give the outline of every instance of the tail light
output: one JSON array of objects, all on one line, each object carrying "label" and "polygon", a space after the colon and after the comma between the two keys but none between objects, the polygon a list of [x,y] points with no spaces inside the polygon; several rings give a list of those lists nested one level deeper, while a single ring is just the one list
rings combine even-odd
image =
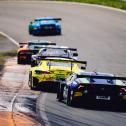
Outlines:
[{"label": "tail light", "polygon": [[84,94],[87,94],[88,92],[87,88],[83,85],[79,85],[78,87],[78,91]]},{"label": "tail light", "polygon": [[42,71],[42,74],[50,74],[50,72],[48,71]]},{"label": "tail light", "polygon": [[126,94],[126,88],[122,88],[120,89],[121,93]]},{"label": "tail light", "polygon": [[29,50],[23,50],[19,52],[20,56],[22,54],[31,54],[31,51]]},{"label": "tail light", "polygon": [[84,89],[84,85],[79,85],[78,88],[78,90],[83,90]]},{"label": "tail light", "polygon": [[48,71],[36,70],[35,69],[35,74],[50,74],[50,72]]}]

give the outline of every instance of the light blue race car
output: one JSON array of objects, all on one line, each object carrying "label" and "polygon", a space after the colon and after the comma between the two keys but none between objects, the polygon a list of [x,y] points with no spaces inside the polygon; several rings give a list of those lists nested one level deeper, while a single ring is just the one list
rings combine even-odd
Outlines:
[{"label": "light blue race car", "polygon": [[34,35],[61,35],[61,25],[59,21],[61,21],[61,18],[47,17],[42,17],[38,18],[35,18],[33,22],[30,22],[28,28],[29,26],[29,34]]}]

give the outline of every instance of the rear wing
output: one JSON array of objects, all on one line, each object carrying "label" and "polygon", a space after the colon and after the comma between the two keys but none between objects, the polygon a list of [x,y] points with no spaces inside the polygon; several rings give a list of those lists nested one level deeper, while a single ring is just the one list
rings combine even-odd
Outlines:
[{"label": "rear wing", "polygon": [[[53,49],[64,49],[72,51],[77,51],[77,49],[76,48],[72,48],[62,47],[54,47],[44,46],[40,47],[36,45],[35,48],[39,48],[40,50],[40,48]],[[52,44],[44,44],[47,45],[54,45]]]},{"label": "rear wing", "polygon": [[54,20],[62,21],[61,20],[63,19],[61,18],[54,18]]},{"label": "rear wing", "polygon": [[[36,48],[38,44],[39,45],[43,46],[46,45],[44,46],[51,45],[56,45],[56,43],[48,42],[41,42],[37,41],[39,42],[27,42],[29,43],[23,42],[19,43],[19,46],[22,47],[25,45],[36,45]],[[39,46],[37,47],[41,48]]]},{"label": "rear wing", "polygon": [[[69,60],[68,61],[73,60],[73,61],[77,61],[77,60],[73,58],[68,55],[69,56],[64,57],[66,56],[38,56],[38,60],[47,60],[47,58],[63,58],[67,59]],[[65,61],[67,61],[68,60],[64,60]],[[58,59],[61,60],[63,59]],[[36,51],[37,51],[37,50],[36,49]],[[53,60],[54,59],[52,59],[52,60]],[[58,62],[58,61],[57,60],[57,62]],[[60,61],[59,60],[59,62],[60,62]]]},{"label": "rear wing", "polygon": [[63,19],[61,18],[53,18],[51,19],[46,19],[48,20],[52,20],[61,21]]},{"label": "rear wing", "polygon": [[61,18],[49,17],[44,17],[40,18],[35,18],[33,22],[29,22],[32,23],[38,21],[44,21],[42,20],[46,21],[44,20],[48,21],[51,20],[60,21],[63,19]]},{"label": "rear wing", "polygon": [[48,42],[41,42],[37,41],[39,42],[34,43],[36,42],[31,42],[26,44],[31,44],[32,46],[32,44],[37,46],[38,45],[56,45],[56,43]]},{"label": "rear wing", "polygon": [[29,44],[25,42],[21,42],[21,43],[18,44],[20,45],[25,45]]},{"label": "rear wing", "polygon": [[99,79],[105,79],[118,80],[126,81],[126,77],[122,77],[110,76],[102,76],[88,75],[77,75],[77,78],[86,78]]},{"label": "rear wing", "polygon": [[87,66],[87,61],[83,61],[73,60],[59,59],[53,59],[49,58],[48,60],[48,58],[44,59],[46,58],[42,59],[42,60],[46,60],[58,62],[68,62],[75,63],[86,64]]},{"label": "rear wing", "polygon": [[[87,61],[82,61],[72,60],[58,59],[42,59],[43,62],[43,60],[46,61],[53,62],[51,61],[56,62],[58,62],[71,63],[71,67],[70,65],[71,69],[72,72],[73,64],[73,63],[80,64],[84,64],[85,65],[85,69],[86,69],[87,63]],[[50,62],[49,64],[49,71],[51,67],[51,65],[50,64],[51,64]]]}]

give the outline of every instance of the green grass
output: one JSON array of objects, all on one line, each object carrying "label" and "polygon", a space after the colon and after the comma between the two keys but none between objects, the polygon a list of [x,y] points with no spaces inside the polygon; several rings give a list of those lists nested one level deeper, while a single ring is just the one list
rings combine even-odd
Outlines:
[{"label": "green grass", "polygon": [[[126,1],[120,0],[44,0],[47,1],[60,1],[73,2],[87,3],[94,4],[102,5],[112,7],[121,9],[126,10]],[[19,1],[36,1],[34,0],[16,0]],[[14,1],[12,0],[6,0],[9,1]],[[44,1],[42,0],[36,0],[39,1]],[[1,1],[6,1],[4,0],[0,0]]]},{"label": "green grass", "polygon": [[112,7],[126,10],[126,2],[119,0],[51,0],[54,1],[60,1],[73,2],[78,2],[85,3],[96,4],[101,5],[108,6]]},{"label": "green grass", "polygon": [[8,58],[13,57],[17,55],[16,50],[11,50],[7,51],[0,51],[0,71],[3,69],[4,65],[4,64]]}]

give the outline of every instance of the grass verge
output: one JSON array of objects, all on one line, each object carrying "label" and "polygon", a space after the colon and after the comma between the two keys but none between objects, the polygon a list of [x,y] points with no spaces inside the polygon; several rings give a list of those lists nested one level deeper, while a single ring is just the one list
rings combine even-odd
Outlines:
[{"label": "grass verge", "polygon": [[121,0],[51,0],[54,1],[60,1],[73,2],[77,2],[86,3],[95,4],[107,6],[121,9],[126,10],[126,2],[125,2]]},{"label": "grass verge", "polygon": [[8,51],[0,51],[0,71],[4,68],[4,64],[6,60],[7,59],[11,57],[13,57],[17,55],[16,50],[10,50]]}]

